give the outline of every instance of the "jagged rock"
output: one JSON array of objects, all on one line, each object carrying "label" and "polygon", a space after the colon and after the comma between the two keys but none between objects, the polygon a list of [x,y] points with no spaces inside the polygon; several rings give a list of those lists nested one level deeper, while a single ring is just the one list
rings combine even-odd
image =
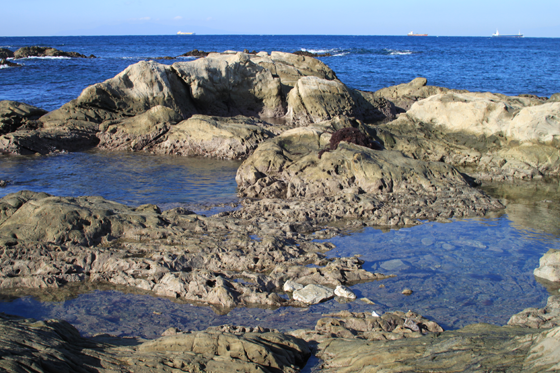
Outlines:
[{"label": "jagged rock", "polygon": [[154,340],[147,341],[136,338],[119,338],[103,335],[92,338],[82,338],[76,329],[66,322],[57,320],[37,321],[0,314],[0,369],[7,372],[35,371],[78,372],[165,372],[188,371],[229,372],[278,372],[295,373],[304,365],[310,354],[309,348],[302,340],[275,332],[255,330],[251,332],[239,333],[239,328],[232,332],[228,332],[209,329],[205,332],[177,333]]},{"label": "jagged rock", "polygon": [[304,285],[302,285],[292,280],[289,280],[285,282],[283,286],[283,290],[286,292],[294,292],[295,290],[299,290],[304,288]]},{"label": "jagged rock", "polygon": [[319,151],[324,148],[330,139],[330,134],[319,128],[313,127],[305,127],[287,131],[272,139],[262,143],[248,159],[240,166],[236,178],[241,194],[251,197],[260,196],[312,196],[333,195],[353,188],[362,193],[393,192],[410,188],[432,190],[440,188],[464,187],[468,185],[462,175],[454,168],[439,162],[424,162],[405,157],[398,151],[380,151],[344,142],[340,143],[337,150],[323,154],[319,160]]},{"label": "jagged rock", "polygon": [[534,275],[539,278],[552,282],[559,283],[560,281],[560,250],[551,249],[541,257],[539,263],[539,267],[534,270]]},{"label": "jagged rock", "polygon": [[20,67],[23,65],[15,63],[7,60],[3,58],[0,58],[0,66],[9,67]]},{"label": "jagged rock", "polygon": [[24,103],[6,100],[0,102],[0,135],[15,131],[22,126],[25,127],[29,122],[37,120],[38,118],[47,113],[47,111]]},{"label": "jagged rock", "polygon": [[560,326],[560,295],[550,296],[547,301],[547,305],[543,309],[532,308],[528,308],[512,316],[506,325],[537,329],[546,329]]},{"label": "jagged rock", "polygon": [[17,59],[21,58],[34,57],[61,57],[84,58],[95,58],[95,56],[91,55],[88,57],[82,54],[75,52],[67,52],[58,50],[54,48],[50,47],[30,46],[32,47],[24,47],[20,48],[14,52],[14,57]]}]

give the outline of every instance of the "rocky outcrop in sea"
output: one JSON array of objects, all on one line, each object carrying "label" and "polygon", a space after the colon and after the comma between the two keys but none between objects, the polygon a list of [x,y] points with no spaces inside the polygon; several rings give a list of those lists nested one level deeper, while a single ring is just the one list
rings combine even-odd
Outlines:
[{"label": "rocky outcrop in sea", "polygon": [[[342,227],[403,226],[485,214],[503,209],[503,204],[476,188],[479,180],[537,179],[559,175],[560,108],[557,97],[545,99],[528,95],[513,97],[428,86],[424,78],[371,93],[348,88],[327,65],[311,57],[278,52],[266,53],[224,52],[169,66],[146,60],[130,66],[115,77],[86,88],[79,97],[48,113],[30,105],[8,101],[0,102],[0,152],[11,154],[43,154],[99,148],[112,151],[144,152],[243,160],[236,177],[242,201],[237,209],[208,217],[180,208],[161,211],[155,204],[130,207],[97,197],[66,197],[23,191],[0,198],[0,288],[62,289],[71,284],[110,284],[190,303],[209,305],[224,313],[236,307],[304,307],[337,296],[353,300],[356,296],[344,286],[391,277],[391,273],[375,273],[364,270],[358,257],[327,258],[325,254],[334,245],[315,241],[337,235]],[[342,313],[324,316],[314,329],[287,333],[231,327],[190,333],[172,331],[157,341],[126,340],[107,337],[82,339],[70,325],[57,321],[38,322],[6,316],[0,318],[4,341],[2,367],[10,371],[32,368],[37,360],[45,367],[63,366],[70,370],[110,370],[125,366],[131,371],[211,370],[236,369],[243,371],[296,371],[305,364],[311,345],[326,371],[358,371],[382,367],[385,371],[428,370],[447,371],[504,369],[513,371],[551,369],[558,366],[557,300],[553,296],[544,310],[529,309],[513,317],[508,327],[477,325],[446,333],[438,324],[410,311],[382,315]],[[557,284],[558,255],[553,251],[544,256],[534,275]],[[30,346],[53,346],[51,354]],[[17,345],[16,336],[25,336],[26,346]]]}]

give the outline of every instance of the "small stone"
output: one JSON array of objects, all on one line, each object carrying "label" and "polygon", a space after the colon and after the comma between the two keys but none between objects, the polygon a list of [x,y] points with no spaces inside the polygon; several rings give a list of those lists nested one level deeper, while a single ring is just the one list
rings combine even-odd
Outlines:
[{"label": "small stone", "polygon": [[351,299],[356,299],[356,295],[350,290],[346,287],[341,285],[339,285],[335,288],[334,293],[335,295],[341,297],[343,297]]},{"label": "small stone", "polygon": [[174,327],[171,327],[167,329],[162,333],[162,336],[166,336],[175,335],[179,333],[181,331]]},{"label": "small stone", "polygon": [[299,290],[304,288],[304,286],[292,280],[289,280],[285,282],[283,286],[283,290],[286,292],[294,292],[295,290]]},{"label": "small stone", "polygon": [[410,289],[404,289],[402,292],[403,295],[407,295],[407,296],[412,294],[414,292]]},{"label": "small stone", "polygon": [[372,311],[372,316],[375,317],[380,317],[380,315],[374,311]]},{"label": "small stone", "polygon": [[327,287],[319,285],[310,284],[301,289],[293,291],[293,296],[294,300],[309,304],[316,304],[322,301],[334,297],[334,291]]},{"label": "small stone", "polygon": [[420,328],[418,326],[416,322],[409,318],[407,318],[404,323],[403,326],[404,327],[411,330],[416,332],[420,332]]},{"label": "small stone", "polygon": [[369,299],[364,297],[365,298],[360,298],[360,300],[367,304],[374,305],[375,303]]}]

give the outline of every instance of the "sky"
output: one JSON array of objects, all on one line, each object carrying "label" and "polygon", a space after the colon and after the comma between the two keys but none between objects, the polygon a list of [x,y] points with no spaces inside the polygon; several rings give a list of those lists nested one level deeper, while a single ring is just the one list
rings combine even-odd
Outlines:
[{"label": "sky", "polygon": [[261,0],[102,0],[90,1],[68,0],[0,0],[2,4],[0,16],[0,36],[58,36],[81,35],[158,35],[175,34],[179,31],[201,34],[311,35],[403,35],[411,31],[437,36],[488,36],[498,30],[503,34],[523,33],[527,37],[560,37],[560,0],[471,0],[467,1],[445,0]]}]

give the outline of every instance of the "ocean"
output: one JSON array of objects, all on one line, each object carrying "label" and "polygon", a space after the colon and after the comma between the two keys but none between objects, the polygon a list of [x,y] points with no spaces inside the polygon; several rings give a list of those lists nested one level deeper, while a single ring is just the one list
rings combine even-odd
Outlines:
[{"label": "ocean", "polygon": [[[497,196],[524,195],[508,205],[506,212],[483,218],[457,220],[450,223],[427,223],[411,228],[384,230],[370,228],[349,232],[330,241],[337,246],[328,256],[361,255],[368,270],[398,274],[396,278],[385,281],[355,285],[353,291],[374,301],[374,306],[360,301],[340,304],[333,300],[303,309],[279,309],[241,308],[219,316],[210,307],[196,307],[146,295],[99,289],[62,296],[29,294],[20,298],[0,294],[0,311],[35,318],[60,318],[69,321],[85,335],[104,332],[117,335],[137,335],[153,338],[172,325],[180,329],[204,329],[208,326],[227,323],[251,326],[261,325],[286,330],[305,327],[312,328],[322,314],[341,310],[386,312],[392,310],[414,310],[450,329],[456,329],[473,322],[486,322],[503,325],[511,315],[527,307],[543,307],[550,293],[531,276],[540,256],[551,248],[560,249],[560,192],[557,179],[512,193],[495,186],[487,190]],[[0,100],[21,101],[51,111],[76,97],[89,85],[109,79],[137,61],[166,56],[175,57],[192,50],[211,51],[240,50],[329,53],[333,56],[319,58],[335,71],[339,79],[350,87],[370,91],[410,81],[419,76],[428,78],[428,84],[473,91],[487,91],[509,95],[528,94],[547,97],[560,91],[560,39],[533,38],[501,39],[473,37],[339,36],[242,36],[169,35],[165,36],[31,37],[0,37],[0,47],[15,50],[21,47],[36,45],[95,55],[96,59],[34,58],[18,60],[22,67],[0,69]],[[62,196],[97,195],[133,206],[151,202],[166,208],[180,205],[233,203],[237,202],[235,176],[239,162],[141,154],[90,151],[41,157],[0,156],[0,179],[11,181],[8,186],[0,189],[0,197],[23,188]],[[157,60],[166,64],[193,59],[181,56],[174,60]],[[415,291],[410,297],[403,297],[400,292],[405,286]]]},{"label": "ocean", "polygon": [[[7,48],[14,51],[23,46],[47,46],[99,57],[95,59],[28,59],[17,61],[25,67],[1,69],[0,78],[0,100],[22,101],[50,111],[77,97],[86,86],[111,78],[132,64],[144,59],[168,56],[175,57],[195,49],[206,51],[242,50],[295,52],[301,50],[317,53],[331,53],[331,57],[319,58],[335,71],[339,79],[350,87],[370,91],[397,84],[408,82],[419,76],[428,78],[428,84],[473,91],[487,91],[509,95],[530,94],[547,97],[560,91],[560,39],[550,38],[499,39],[488,37],[418,37],[396,36],[309,36],[180,35],[159,36],[94,36],[72,37],[0,37],[0,48]],[[176,60],[159,60],[167,65],[187,58],[180,58]]]}]

